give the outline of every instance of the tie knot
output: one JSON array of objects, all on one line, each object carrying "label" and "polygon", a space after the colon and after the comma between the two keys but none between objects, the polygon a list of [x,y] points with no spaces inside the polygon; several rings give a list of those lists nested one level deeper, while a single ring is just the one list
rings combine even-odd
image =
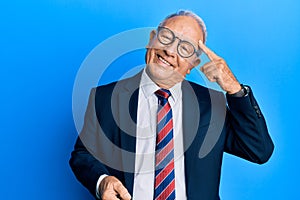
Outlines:
[{"label": "tie knot", "polygon": [[160,89],[155,92],[156,96],[161,98],[168,99],[168,97],[172,96],[171,95],[170,91],[166,89]]}]

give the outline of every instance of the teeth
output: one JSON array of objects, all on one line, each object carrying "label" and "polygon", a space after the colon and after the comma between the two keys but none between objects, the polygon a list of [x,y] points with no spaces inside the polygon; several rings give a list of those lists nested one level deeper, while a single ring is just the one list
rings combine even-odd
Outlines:
[{"label": "teeth", "polygon": [[165,60],[160,56],[158,56],[160,61],[161,61],[165,64],[171,66],[171,64]]}]

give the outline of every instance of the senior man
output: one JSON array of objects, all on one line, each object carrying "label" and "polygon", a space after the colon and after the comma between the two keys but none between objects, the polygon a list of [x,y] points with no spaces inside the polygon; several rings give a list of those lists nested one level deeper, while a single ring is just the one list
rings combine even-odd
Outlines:
[{"label": "senior man", "polygon": [[[92,89],[85,117],[84,126],[77,140],[70,160],[70,164],[74,173],[80,182],[97,198],[105,200],[123,199],[164,200],[168,199],[211,200],[219,200],[219,186],[223,153],[226,152],[259,164],[265,163],[271,156],[274,146],[268,132],[264,118],[249,86],[245,86],[239,83],[223,59],[205,46],[206,36],[206,28],[201,18],[190,11],[180,11],[166,17],[160,24],[157,29],[151,32],[146,54],[146,67],[138,74],[130,78]],[[217,82],[226,93],[226,99],[222,92],[215,91],[185,80],[186,75],[201,62],[199,58],[202,53],[206,53],[210,61],[202,66],[201,70],[210,81]]]}]

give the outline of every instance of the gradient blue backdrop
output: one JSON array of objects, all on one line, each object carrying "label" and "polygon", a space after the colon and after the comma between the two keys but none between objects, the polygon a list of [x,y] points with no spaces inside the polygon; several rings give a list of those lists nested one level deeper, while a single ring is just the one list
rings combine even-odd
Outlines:
[{"label": "gradient blue backdrop", "polygon": [[[0,150],[0,199],[22,199],[35,200],[70,199],[75,200],[92,199],[90,195],[75,179],[67,163],[77,135],[72,116],[72,90],[76,74],[82,62],[92,49],[105,39],[120,32],[130,29],[149,26],[156,26],[164,16],[181,8],[190,9],[202,16],[208,27],[208,46],[224,58],[240,81],[251,85],[266,117],[269,129],[276,146],[273,156],[267,164],[259,166],[228,155],[224,156],[223,173],[221,184],[221,195],[224,200],[299,199],[299,142],[300,138],[299,119],[299,97],[300,35],[300,2],[296,0],[252,0],[202,1],[198,0],[138,1],[111,0],[107,1],[85,0],[31,0],[23,1],[19,0],[0,1],[0,89],[1,93],[0,104],[1,141]],[[141,58],[137,58],[136,64],[143,64],[143,52]],[[113,79],[117,78],[119,72],[115,69]]]}]

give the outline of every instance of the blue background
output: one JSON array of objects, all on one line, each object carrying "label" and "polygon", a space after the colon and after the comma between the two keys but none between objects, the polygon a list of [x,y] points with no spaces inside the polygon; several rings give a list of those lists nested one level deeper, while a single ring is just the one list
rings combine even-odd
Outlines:
[{"label": "blue background", "polygon": [[[1,141],[0,150],[0,199],[71,199],[75,200],[92,199],[89,193],[75,179],[67,163],[77,135],[72,116],[72,93],[74,81],[81,64],[90,51],[102,41],[113,35],[126,30],[141,27],[156,26],[168,14],[181,8],[193,10],[205,20],[208,30],[208,46],[224,58],[240,81],[251,85],[266,117],[268,126],[276,147],[273,155],[269,162],[261,166],[228,155],[224,157],[220,196],[225,200],[256,199],[299,199],[299,144],[300,136],[299,121],[299,92],[300,38],[300,2],[296,0],[264,0],[190,1],[169,0],[165,1],[133,1],[111,0],[107,1],[85,0],[33,0],[23,1],[12,0],[0,2],[0,89],[1,93],[0,104]],[[136,64],[143,64],[143,54],[140,58],[136,58]],[[114,70],[111,80],[117,77],[118,70]]]}]

